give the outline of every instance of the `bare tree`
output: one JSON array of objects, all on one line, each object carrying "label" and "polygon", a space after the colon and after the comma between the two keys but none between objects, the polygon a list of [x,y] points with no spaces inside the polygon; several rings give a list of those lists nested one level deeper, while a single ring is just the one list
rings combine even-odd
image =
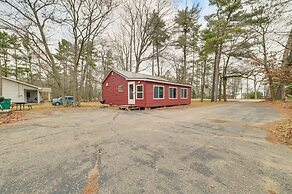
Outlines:
[{"label": "bare tree", "polygon": [[1,15],[0,20],[0,27],[1,27],[14,32],[18,35],[23,38],[28,36],[31,41],[30,48],[36,56],[42,60],[47,66],[42,68],[45,70],[53,77],[61,91],[63,97],[65,96],[63,87],[58,68],[53,55],[52,49],[50,46],[50,36],[52,35],[50,29],[53,23],[57,22],[61,22],[61,19],[56,19],[57,0],[28,0],[24,1],[10,0],[0,0],[1,6],[2,8],[0,12]]},{"label": "bare tree", "polygon": [[[292,77],[291,75],[292,57],[292,30],[291,28],[289,35],[284,51],[283,56],[281,67],[284,75],[281,77],[288,79]],[[285,79],[282,78],[281,80],[279,89],[280,97],[281,100],[285,100],[285,95],[286,97],[285,90]],[[289,68],[290,66],[290,70]]]},{"label": "bare tree", "polygon": [[135,62],[135,67],[134,71],[139,73],[141,64],[145,61],[152,59],[153,55],[149,49],[150,49],[152,42],[153,29],[153,25],[151,22],[151,17],[154,10],[159,16],[163,17],[168,14],[169,10],[169,6],[168,1],[164,0],[129,0],[125,2],[123,8],[123,12],[121,16],[123,20],[122,22],[124,27],[124,31],[128,35],[129,47],[130,52],[129,53],[129,69],[131,72],[133,67],[132,62],[133,57]]},{"label": "bare tree", "polygon": [[79,105],[79,84],[78,82],[80,62],[81,56],[85,46],[86,42],[93,42],[106,28],[110,24],[109,16],[115,5],[112,0],[99,0],[95,1],[89,0],[65,0],[61,2],[62,6],[66,12],[66,18],[65,22],[70,29],[73,39],[74,60],[73,63],[73,85],[74,105]]}]

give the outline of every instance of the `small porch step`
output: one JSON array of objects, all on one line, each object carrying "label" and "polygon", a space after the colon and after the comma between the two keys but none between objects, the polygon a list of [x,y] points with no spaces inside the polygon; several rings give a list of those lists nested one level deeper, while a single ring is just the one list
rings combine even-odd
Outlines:
[{"label": "small porch step", "polygon": [[133,110],[139,110],[140,108],[140,107],[133,105],[123,105],[119,106],[119,109],[122,110],[132,111]]}]

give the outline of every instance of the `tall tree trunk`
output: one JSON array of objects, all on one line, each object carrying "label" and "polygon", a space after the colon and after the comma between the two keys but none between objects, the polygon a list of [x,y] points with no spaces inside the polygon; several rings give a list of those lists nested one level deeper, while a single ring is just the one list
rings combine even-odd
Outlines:
[{"label": "tall tree trunk", "polygon": [[29,59],[28,57],[29,68],[30,74],[29,72],[30,76],[30,84],[34,83],[33,82],[33,71],[32,66],[31,55],[28,55]]},{"label": "tall tree trunk", "polygon": [[202,77],[201,92],[201,102],[203,102],[204,98],[204,94],[205,84],[206,70],[206,66],[207,60],[204,60],[203,65],[203,73]]},{"label": "tall tree trunk", "polygon": [[225,76],[223,76],[222,80],[223,78],[223,96],[224,102],[227,102],[227,79],[229,79]]},{"label": "tall tree trunk", "polygon": [[159,57],[159,49],[157,44],[156,46],[156,60],[158,72],[158,76],[162,75],[161,74],[160,64]]},{"label": "tall tree trunk", "polygon": [[194,88],[195,76],[195,63],[194,50],[192,53],[192,68],[191,83],[192,87],[193,85],[192,90],[192,97],[196,97],[197,93],[198,89],[197,91],[197,85],[196,83],[196,88]]},{"label": "tall tree trunk", "polygon": [[269,75],[270,71],[270,69],[268,63],[268,55],[266,45],[265,33],[263,33],[262,36],[262,45],[263,49],[264,61],[264,65],[266,72],[267,75],[268,73],[268,79],[270,91],[271,99],[274,100],[275,98],[274,92],[274,88],[273,79],[271,75]]},{"label": "tall tree trunk", "polygon": [[[154,57],[154,53],[155,51],[154,44],[152,44],[152,54],[153,52],[152,56],[153,54],[152,59],[152,76],[156,75],[155,74],[154,69],[154,60],[155,62]],[[158,71],[159,71],[159,70],[158,69]]]},{"label": "tall tree trunk", "polygon": [[254,98],[257,99],[257,88],[256,75],[254,75]]},{"label": "tall tree trunk", "polygon": [[200,80],[199,75],[199,65],[197,62],[197,67],[195,72],[196,78],[196,97],[199,97],[200,88],[199,81]]},{"label": "tall tree trunk", "polygon": [[74,45],[74,59],[73,76],[73,92],[74,100],[73,105],[76,106],[77,106],[79,102],[78,87],[78,62],[79,64],[78,55],[78,40],[79,39],[75,38]]},{"label": "tall tree trunk", "polygon": [[185,44],[183,47],[183,70],[182,74],[183,72],[182,79],[182,83],[186,83],[186,76],[187,62],[187,48]]},{"label": "tall tree trunk", "polygon": [[18,79],[18,66],[17,53],[15,48],[14,50],[15,64],[16,68],[15,69],[15,77],[17,81]]},{"label": "tall tree trunk", "polygon": [[249,96],[249,80],[247,76],[246,80],[247,78],[246,82],[247,80],[246,85],[247,83],[246,88],[246,98],[250,97]]},{"label": "tall tree trunk", "polygon": [[215,57],[214,69],[213,74],[213,82],[212,87],[211,102],[217,102],[218,85],[219,83],[219,68],[221,56],[222,50],[222,44],[220,44],[216,50]]},{"label": "tall tree trunk", "polygon": [[[292,30],[291,28],[289,35],[286,46],[284,51],[282,64],[281,67],[283,71],[284,69],[284,75],[286,75],[286,72],[285,68],[286,68],[290,65],[292,65],[291,62],[292,64]],[[280,82],[280,89],[279,87],[280,93],[280,98],[281,100],[285,100],[285,83],[282,79]],[[289,72],[289,71],[287,72],[288,74]]]},{"label": "tall tree trunk", "polygon": [[273,78],[270,74],[268,77],[269,86],[270,90],[271,100],[273,100],[274,102],[275,98],[275,91],[274,87]]},{"label": "tall tree trunk", "polygon": [[222,97],[222,75],[221,77],[219,73],[219,101],[221,101]]},{"label": "tall tree trunk", "polygon": [[[4,76],[7,77],[8,77],[8,64],[7,66],[8,58],[8,53],[5,52],[4,59]],[[3,73],[3,68],[2,70],[2,75]]]},{"label": "tall tree trunk", "polygon": [[243,92],[243,88],[242,77],[241,80],[241,88],[240,93],[241,97],[240,98],[242,99]]},{"label": "tall tree trunk", "polygon": [[130,62],[129,67],[129,71],[132,72],[132,57],[133,51],[132,53],[133,49],[133,40],[134,42],[133,37],[133,26],[131,26],[130,39],[130,46],[129,51],[130,49],[129,54],[129,64]]}]

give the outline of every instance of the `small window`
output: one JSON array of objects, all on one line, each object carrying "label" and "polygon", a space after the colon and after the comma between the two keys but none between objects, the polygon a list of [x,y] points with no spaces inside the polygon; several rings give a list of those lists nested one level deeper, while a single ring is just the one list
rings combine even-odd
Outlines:
[{"label": "small window", "polygon": [[119,93],[120,93],[124,92],[123,85],[118,85],[118,88],[117,89]]},{"label": "small window", "polygon": [[139,99],[143,99],[144,97],[143,89],[143,85],[137,85],[136,88],[136,95],[137,97],[135,98]]},{"label": "small window", "polygon": [[187,94],[188,96],[187,91],[187,89],[186,88],[182,88],[181,90],[180,97],[181,95],[181,99],[187,99]]},{"label": "small window", "polygon": [[164,86],[154,86],[153,95],[154,93],[153,98],[156,99],[164,99]]},{"label": "small window", "polygon": [[177,99],[177,88],[175,87],[169,87],[169,99]]}]

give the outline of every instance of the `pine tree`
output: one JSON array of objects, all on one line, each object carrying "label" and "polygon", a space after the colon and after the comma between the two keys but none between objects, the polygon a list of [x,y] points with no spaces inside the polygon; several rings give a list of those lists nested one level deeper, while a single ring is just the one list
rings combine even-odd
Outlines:
[{"label": "pine tree", "polygon": [[[169,35],[168,35],[165,22],[159,14],[159,12],[153,11],[150,21],[151,26],[150,28],[151,32],[151,36],[153,48],[153,56],[155,52],[155,54],[157,69],[157,76],[159,76],[161,75],[160,68],[160,59],[159,61],[160,53],[160,49],[163,48],[164,45],[167,40],[168,38],[169,40]],[[153,62],[152,71],[153,76],[154,74],[154,64]]]},{"label": "pine tree", "polygon": [[58,48],[56,49],[57,53],[54,56],[57,60],[59,64],[58,68],[63,72],[63,78],[62,83],[63,81],[63,86],[65,93],[66,94],[71,93],[70,86],[71,81],[70,80],[70,67],[73,59],[72,58],[72,44],[68,41],[64,39],[62,39],[58,44]]},{"label": "pine tree", "polygon": [[8,33],[4,32],[0,32],[0,61],[1,71],[1,75],[5,75],[3,76],[7,77],[10,71],[10,69],[8,65],[9,59],[9,51],[11,47],[11,38]]},{"label": "pine tree", "polygon": [[241,25],[242,25],[244,14],[243,8],[240,0],[210,0],[210,5],[213,5],[217,7],[217,12],[206,17],[207,23],[208,21],[207,29],[204,30],[204,39],[206,42],[206,48],[215,54],[214,66],[213,71],[213,80],[211,98],[212,103],[217,101],[217,97],[219,81],[219,73],[220,63],[222,52],[224,45],[228,39],[232,38],[232,36],[238,32],[242,31]]},{"label": "pine tree", "polygon": [[183,51],[183,58],[182,75],[181,82],[186,84],[187,80],[187,56],[189,52],[188,50],[193,47],[193,42],[194,32],[198,31],[199,26],[198,21],[200,9],[199,10],[199,5],[195,5],[197,6],[192,6],[191,10],[190,8],[186,6],[186,8],[178,11],[174,21],[175,21],[175,28],[179,34],[179,35],[176,41],[175,40],[175,45]]}]

